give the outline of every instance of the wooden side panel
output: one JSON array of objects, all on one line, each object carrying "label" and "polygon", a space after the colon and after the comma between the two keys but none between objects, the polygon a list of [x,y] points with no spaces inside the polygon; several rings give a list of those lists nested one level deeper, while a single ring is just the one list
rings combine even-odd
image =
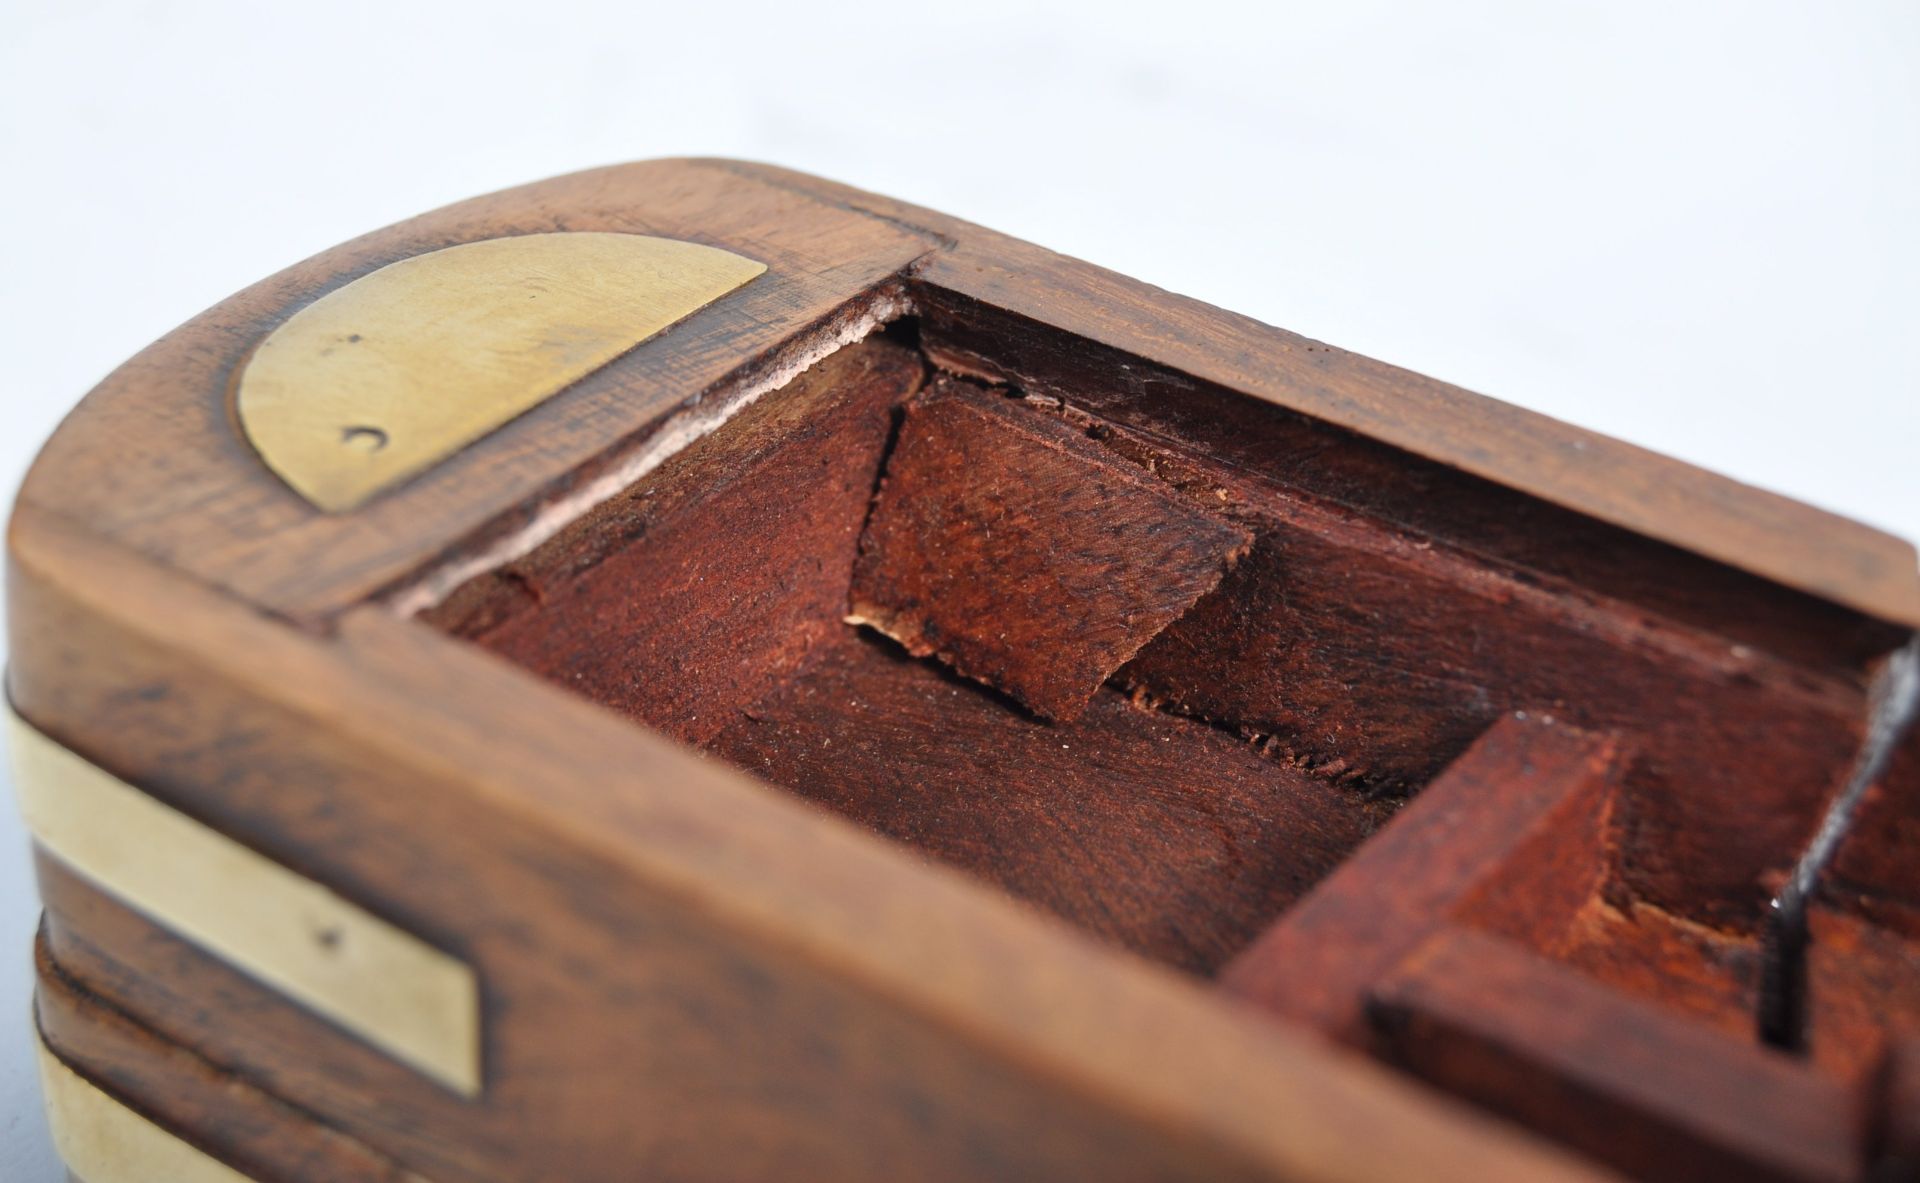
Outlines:
[{"label": "wooden side panel", "polygon": [[1427,781],[1502,713],[1520,709],[1631,736],[1635,751],[1620,809],[1622,872],[1637,888],[1664,906],[1713,924],[1751,928],[1766,904],[1762,876],[1804,844],[1859,741],[1866,710],[1860,697],[1775,662],[1737,653],[1576,593],[1505,576],[1413,539],[1302,504],[1283,507],[1264,520],[1261,539],[1215,592],[1149,644],[1121,674],[1123,681],[1183,710],[1273,736],[1305,759],[1379,790],[1405,792]]},{"label": "wooden side panel", "polygon": [[1914,727],[1894,754],[1880,783],[1871,788],[1830,874],[1825,894],[1835,905],[1852,908],[1912,940],[1920,941],[1920,727]]},{"label": "wooden side panel", "polygon": [[1592,883],[1595,870],[1577,862],[1605,811],[1617,766],[1613,742],[1540,720],[1503,719],[1379,834],[1229,965],[1222,977],[1223,989],[1358,1045],[1370,1037],[1363,1006],[1370,986],[1451,919],[1456,908],[1487,906],[1485,893],[1511,869],[1520,885],[1551,885],[1540,904],[1576,902],[1562,885]]},{"label": "wooden side panel", "polygon": [[893,637],[916,656],[935,656],[961,673],[1004,692],[1043,717],[1071,722],[1113,672],[1217,583],[1252,540],[1245,528],[1201,509],[1062,423],[967,383],[941,378],[926,397],[909,406],[861,547],[851,593],[852,615]]},{"label": "wooden side panel", "polygon": [[[859,194],[870,207],[954,236],[954,247],[932,256],[916,271],[916,296],[936,343],[962,363],[1009,373],[1031,390],[1067,374],[1098,373],[1113,404],[1131,404],[1148,417],[1212,423],[1219,433],[1241,435],[1240,449],[1265,449],[1271,437],[1245,429],[1257,402],[1284,409],[1345,435],[1375,440],[1425,474],[1456,472],[1472,478],[1449,489],[1492,488],[1520,494],[1523,503],[1572,511],[1571,519],[1614,528],[1669,553],[1694,555],[1811,596],[1788,611],[1823,616],[1820,599],[1908,629],[1920,627],[1920,576],[1912,543],[1634,446],[1210,306],[930,211]],[[748,175],[775,177],[813,194],[852,195],[846,188],[762,165],[739,170]],[[1764,587],[1736,579],[1743,600],[1771,601]],[[1212,394],[1225,389],[1249,410],[1224,409]],[[1300,458],[1311,465],[1338,458],[1323,452]],[[1535,538],[1559,550],[1551,528]],[[1451,496],[1427,512],[1451,513]],[[1408,512],[1420,513],[1415,500],[1395,498]],[[1385,493],[1410,492],[1397,480]],[[1524,534],[1541,523],[1513,524]]]},{"label": "wooden side panel", "polygon": [[1411,1071],[1539,1129],[1639,1178],[1676,1183],[1732,1178],[1801,1183],[1848,1183],[1863,1171],[1862,1094],[1776,1051],[1734,1040],[1604,987],[1501,938],[1453,929],[1419,950],[1374,989],[1371,1010],[1389,1057]]},{"label": "wooden side panel", "polygon": [[35,1018],[50,1050],[90,1081],[167,1130],[186,1136],[257,1183],[427,1183],[399,1164],[216,1066],[184,1047],[170,1042],[77,984],[53,958],[43,936],[36,946],[37,980]]},{"label": "wooden side panel", "polygon": [[1807,1036],[1812,1061],[1836,1076],[1851,1080],[1865,1079],[1880,1070],[1890,1042],[1920,1040],[1920,939],[1864,920],[1853,911],[1816,904],[1809,917]]},{"label": "wooden side panel", "polygon": [[472,962],[481,972],[489,1073],[479,1102],[456,1099],[110,903],[54,886],[54,955],[93,992],[216,1064],[442,1183],[633,1178],[944,1179],[1334,1179],[1422,1170],[1450,1180],[1583,1178],[1566,1159],[1215,999],[1198,986],[1093,944],[761,785],[672,747],[461,643],[373,610],[353,616],[332,639],[309,637],[27,513],[14,521],[12,697],[24,717],[128,781]]},{"label": "wooden side panel", "polygon": [[[441,1183],[540,1180],[621,1183],[636,1176],[681,1180],[1054,1179],[1076,1175],[1119,1180],[1245,1179],[1266,1177],[1251,1164],[1212,1148],[1170,1145],[1160,1133],[1015,1073],[965,1043],[940,1036],[800,961],[742,945],[697,924],[656,917],[630,929],[622,950],[556,933],[517,955],[486,948],[495,1072],[485,1099],[454,1107],[387,1071],[285,1000],[210,959],[48,864],[40,881],[51,912],[50,944],[61,964],[87,989],[243,1079],[318,1115]],[[560,964],[537,970],[526,963],[550,956]]]},{"label": "wooden side panel", "polygon": [[1211,973],[1359,845],[1386,813],[1384,807],[1261,753],[1243,740],[1197,722],[1141,708],[1111,689],[1101,690],[1074,723],[1050,724],[1024,715],[996,695],[906,656],[885,640],[849,635],[824,650],[802,676],[756,703],[714,741],[714,753],[883,834],[940,858],[1142,955],[1197,973]]},{"label": "wooden side panel", "polygon": [[917,354],[897,344],[874,340],[845,348],[759,402],[536,552],[474,581],[425,619],[567,687],[687,742],[703,742],[724,727],[841,625],[856,548],[892,425],[892,409],[918,387],[923,369]]},{"label": "wooden side panel", "polygon": [[1254,544],[1215,587],[1150,639],[1116,676],[1119,683],[1156,702],[1267,741],[1320,774],[1388,797],[1417,791],[1500,715],[1518,709],[1633,738],[1634,758],[1618,814],[1620,871],[1635,888],[1668,909],[1717,926],[1752,929],[1765,906],[1764,879],[1805,842],[1859,742],[1867,708],[1862,687],[1840,674],[1816,675],[1793,663],[1569,583],[1517,570],[1329,502],[1290,483],[1304,462],[1288,456],[1261,464],[1179,447],[1081,408],[1036,397],[1008,402],[1009,407],[1047,408],[1067,427],[1252,533]]}]

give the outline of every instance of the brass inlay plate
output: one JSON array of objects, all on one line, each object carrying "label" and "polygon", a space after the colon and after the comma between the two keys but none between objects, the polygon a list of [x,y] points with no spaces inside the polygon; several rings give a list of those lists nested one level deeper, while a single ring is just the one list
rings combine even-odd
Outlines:
[{"label": "brass inlay plate", "polygon": [[17,797],[29,829],[43,849],[104,890],[158,923],[457,1092],[471,1096],[481,1091],[479,989],[474,969],[258,853],[160,803],[54,742],[9,712]]},{"label": "brass inlay plate", "polygon": [[205,1154],[126,1107],[77,1074],[40,1042],[37,1054],[45,1106],[56,1152],[76,1179],[92,1183],[250,1183],[250,1178]]},{"label": "brass inlay plate", "polygon": [[597,232],[563,232],[499,238],[458,245],[392,263],[323,296],[294,315],[262,342],[241,375],[236,398],[241,426],[267,466],[315,505],[329,512],[346,512],[489,434],[655,334],[765,272],[765,265],[714,247],[651,236]]}]

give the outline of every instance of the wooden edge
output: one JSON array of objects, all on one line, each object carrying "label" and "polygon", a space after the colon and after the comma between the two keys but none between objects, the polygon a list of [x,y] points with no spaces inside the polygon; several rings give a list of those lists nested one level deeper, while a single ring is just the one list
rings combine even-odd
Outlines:
[{"label": "wooden edge", "polygon": [[[706,392],[805,363],[815,344],[835,340],[834,310],[906,275],[918,290],[974,301],[1366,436],[1523,493],[1905,628],[1920,628],[1920,570],[1911,544],[1857,523],[1579,428],[1274,328],[935,212],[772,166],[712,159],[661,159],[562,176],[452,205],[343,244],[236,294],[114,371],[55,435],[23,485],[20,502],[78,516],[94,529],[288,616],[318,620],[408,580],[450,546],[474,543],[567,491],[568,483]],[[392,260],[473,239],[556,229],[645,232],[739,249],[769,263],[771,275],[674,329],[672,346],[641,350],[571,388],[562,396],[344,521],[320,522],[253,459],[231,422],[225,392],[251,348],[297,307]]]},{"label": "wooden edge", "polygon": [[1366,1043],[1365,1000],[1370,986],[1489,885],[1513,874],[1512,864],[1555,844],[1588,827],[1608,804],[1622,756],[1615,740],[1519,713],[1502,717],[1378,833],[1230,963],[1220,976],[1221,989],[1357,1045]]},{"label": "wooden edge", "polygon": [[1920,564],[1911,541],[1619,440],[1291,333],[942,214],[776,166],[718,159],[700,162],[907,225],[950,244],[916,269],[919,282],[1003,309],[1060,331],[1081,336],[1200,379],[1246,393],[1557,505],[1904,627],[1920,629]]},{"label": "wooden edge", "polygon": [[[273,1177],[298,1177],[301,1183],[427,1183],[423,1178],[215,1066],[192,1051],[163,1038],[73,983],[54,959],[44,933],[35,940],[35,1026],[41,1074],[56,1149],[75,1176],[89,1183],[226,1183],[254,1178],[236,1162],[272,1168]],[[188,1140],[230,1150],[233,1162],[217,1160]]]},{"label": "wooden edge", "polygon": [[37,1049],[39,1075],[49,1126],[57,1153],[74,1176],[90,1183],[148,1183],[159,1178],[174,1183],[249,1183],[251,1179],[143,1117],[91,1083],[54,1054],[42,1038]]},{"label": "wooden edge", "polygon": [[[807,961],[921,1022],[1109,1110],[1258,1162],[1281,1178],[1327,1180],[1391,1176],[1420,1161],[1438,1178],[1572,1180],[1605,1175],[1352,1055],[1224,999],[1200,983],[1109,949],[956,873],[943,870],[735,771],[702,760],[519,670],[374,606],[351,615],[331,641],[295,631],[33,509],[16,515],[11,539],[15,578],[56,590],[73,611],[209,671],[244,694],[324,726],[333,745],[365,752],[428,787],[459,784],[462,810],[549,835],[598,865],[620,867],[638,891],[681,898],[715,925]],[[35,717],[40,670],[16,663],[11,681],[23,714],[60,735],[85,730],[86,719]],[[190,786],[194,812],[216,825],[229,807],[217,785]],[[653,773],[608,790],[608,768],[649,768]],[[483,753],[464,740],[477,726],[496,741]]]},{"label": "wooden edge", "polygon": [[[149,345],[90,391],[42,448],[21,486],[18,502],[69,516],[88,529],[277,613],[321,627],[338,611],[412,582],[454,552],[482,554],[539,520],[550,505],[566,509],[612,478],[615,490],[822,356],[899,314],[898,277],[936,244],[899,226],[749,179],[669,160],[590,170],[468,199],[340,244],[241,290]],[[236,390],[252,357],[274,330],[381,269],[465,244],[548,235],[555,231],[645,237],[742,255],[767,270],[565,385],[563,389],[396,484],[350,513],[325,513],[274,475],[237,422]]]},{"label": "wooden edge", "polygon": [[1802,1062],[1756,1043],[1747,1043],[1608,988],[1511,941],[1462,927],[1445,927],[1372,988],[1369,1010],[1386,1057],[1416,1073],[1637,1175],[1674,1179],[1730,1177],[1848,1183],[1866,1166],[1864,1096]]}]

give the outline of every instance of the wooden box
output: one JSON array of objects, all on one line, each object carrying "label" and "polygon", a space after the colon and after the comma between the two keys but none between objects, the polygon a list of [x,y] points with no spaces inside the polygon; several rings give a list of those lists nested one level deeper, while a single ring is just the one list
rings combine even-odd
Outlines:
[{"label": "wooden box", "polygon": [[[14,750],[45,897],[36,1015],[61,1153],[85,1182],[257,1179],[260,1183],[990,1179],[1512,1180],[1911,1177],[1920,1148],[1920,739],[1900,736],[1899,673],[1920,616],[1913,548],[1815,510],[910,206],[767,166],[666,160],[589,172],[470,201],[356,240],[251,287],[147,349],[94,391],[50,442],[19,497],[8,542]],[[1804,906],[1805,929],[1768,918],[1776,895]]]}]

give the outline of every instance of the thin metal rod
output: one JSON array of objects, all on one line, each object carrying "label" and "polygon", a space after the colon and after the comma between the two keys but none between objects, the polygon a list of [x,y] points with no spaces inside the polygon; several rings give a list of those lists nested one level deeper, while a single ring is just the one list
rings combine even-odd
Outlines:
[{"label": "thin metal rod", "polygon": [[1845,783],[1829,805],[1816,833],[1771,904],[1764,929],[1757,1021],[1761,1041],[1797,1053],[1806,1049],[1808,906],[1820,886],[1820,881],[1848,835],[1865,792],[1881,777],[1898,743],[1920,712],[1920,635],[1890,655],[1873,684],[1867,732]]}]

